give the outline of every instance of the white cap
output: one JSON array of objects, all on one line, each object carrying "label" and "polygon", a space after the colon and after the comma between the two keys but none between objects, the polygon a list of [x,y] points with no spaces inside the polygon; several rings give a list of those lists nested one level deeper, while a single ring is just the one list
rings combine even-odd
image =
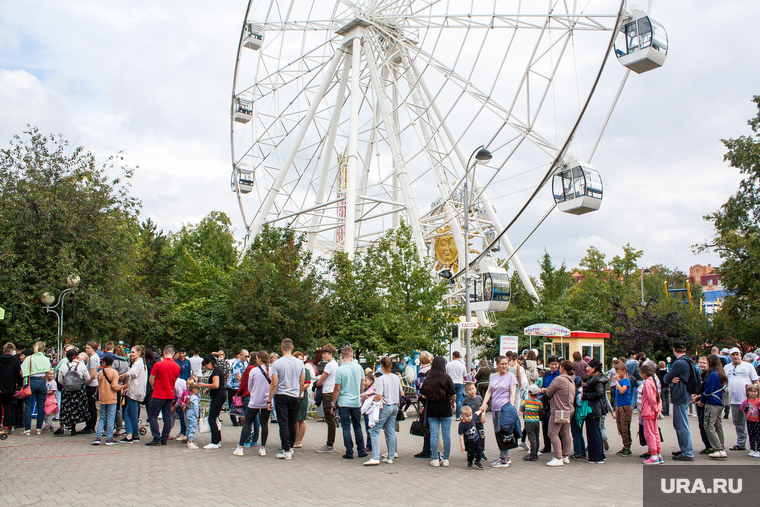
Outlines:
[{"label": "white cap", "polygon": [[741,353],[741,351],[736,347],[734,347],[729,350],[729,355],[732,354],[737,353]]}]

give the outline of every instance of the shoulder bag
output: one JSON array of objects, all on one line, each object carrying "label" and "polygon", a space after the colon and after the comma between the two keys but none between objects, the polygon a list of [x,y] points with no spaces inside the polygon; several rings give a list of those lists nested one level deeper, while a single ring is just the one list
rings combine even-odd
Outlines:
[{"label": "shoulder bag", "polygon": [[[572,410],[567,410],[559,409],[555,411],[555,417],[554,422],[558,424],[569,424],[572,416]],[[568,380],[569,384],[568,386],[569,392],[569,403],[572,407],[573,403],[574,393],[574,382]]]},{"label": "shoulder bag", "polygon": [[29,358],[29,376],[26,385],[19,392],[18,399],[24,399],[32,395],[30,383],[31,382],[32,360],[32,355]]}]

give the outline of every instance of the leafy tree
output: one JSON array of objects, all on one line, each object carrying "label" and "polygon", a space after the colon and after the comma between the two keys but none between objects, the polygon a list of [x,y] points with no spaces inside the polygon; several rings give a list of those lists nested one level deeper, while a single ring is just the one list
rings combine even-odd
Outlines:
[{"label": "leafy tree", "polygon": [[239,267],[232,275],[229,299],[230,324],[228,332],[237,346],[252,346],[266,350],[278,350],[282,339],[291,338],[297,348],[311,350],[324,335],[324,305],[321,300],[323,285],[319,272],[313,264],[311,253],[306,250],[305,236],[296,234],[294,230],[265,226],[247,251]]},{"label": "leafy tree", "polygon": [[445,283],[431,277],[433,266],[427,261],[420,261],[411,238],[411,229],[403,223],[399,228],[389,231],[376,243],[363,250],[357,251],[352,261],[346,255],[338,254],[329,261],[327,271],[329,278],[325,300],[328,338],[337,345],[351,344],[353,348],[372,358],[385,354],[408,354],[415,350],[427,350],[433,353],[442,353],[446,344],[450,341],[449,329],[452,322],[451,313],[442,305],[442,298],[446,291]]},{"label": "leafy tree", "polygon": [[721,311],[732,315],[730,320],[736,323],[742,320],[749,329],[756,329],[760,323],[760,94],[752,98],[758,109],[757,116],[747,121],[754,135],[745,135],[735,139],[721,140],[728,150],[724,158],[732,168],[736,168],[744,176],[737,191],[719,210],[704,217],[707,221],[712,222],[715,229],[715,236],[709,241],[694,247],[698,251],[715,250],[723,261],[718,269],[722,283],[731,294],[725,298]]},{"label": "leafy tree", "polygon": [[146,323],[145,300],[134,288],[136,218],[140,205],[137,199],[129,195],[129,181],[135,169],[121,165],[121,156],[112,157],[98,167],[93,155],[80,146],[72,148],[62,137],[44,136],[32,127],[21,136],[14,136],[9,148],[0,151],[0,296],[7,311],[3,324],[15,338],[29,341],[42,337],[52,344],[55,336],[55,319],[43,312],[39,298],[46,291],[58,296],[66,287],[66,277],[73,273],[81,278],[79,289],[66,303],[64,331],[74,341],[118,339]]},{"label": "leafy tree", "polygon": [[621,257],[616,255],[611,262],[612,272],[616,278],[628,280],[632,273],[638,272],[637,260],[643,255],[643,250],[636,250],[628,243],[623,248],[624,255]]}]

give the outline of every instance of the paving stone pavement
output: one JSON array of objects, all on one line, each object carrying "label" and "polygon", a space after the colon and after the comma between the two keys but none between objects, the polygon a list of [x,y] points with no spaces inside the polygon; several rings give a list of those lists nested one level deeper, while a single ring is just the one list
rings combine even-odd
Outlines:
[{"label": "paving stone pavement", "polygon": [[[58,507],[105,504],[123,507],[153,505],[157,506],[296,505],[328,501],[331,506],[437,506],[472,503],[479,505],[525,505],[529,496],[532,505],[555,505],[568,502],[586,507],[642,506],[641,446],[633,445],[634,457],[614,456],[622,444],[610,416],[607,421],[610,450],[604,465],[572,462],[562,467],[546,468],[547,456],[541,456],[538,463],[523,462],[524,450],[513,450],[511,467],[479,471],[466,469],[466,457],[452,434],[451,467],[431,468],[428,460],[412,458],[421,448],[421,438],[409,435],[410,420],[402,422],[398,440],[400,458],[391,465],[363,467],[364,459],[343,460],[342,432],[338,429],[334,453],[315,453],[323,445],[327,430],[321,421],[308,421],[304,445],[289,462],[274,458],[279,444],[277,425],[271,423],[267,457],[259,457],[255,448],[245,449],[245,457],[232,456],[241,428],[231,426],[225,413],[222,449],[189,451],[184,444],[171,441],[166,446],[146,447],[141,443],[93,447],[91,435],[55,437],[51,434],[24,436],[17,433],[0,442],[0,463],[3,473],[0,483],[0,505],[54,505]],[[669,460],[670,452],[678,449],[670,416],[661,421],[667,465],[677,463]],[[760,465],[760,459],[749,458],[747,452],[729,451],[729,459],[720,464]],[[723,420],[727,447],[735,444],[735,432],[730,420]],[[489,420],[486,424],[488,457],[494,457],[496,447]],[[689,418],[696,450],[701,449],[696,418]],[[196,441],[201,447],[210,441],[209,433],[198,435]],[[692,465],[717,464],[702,455]]]}]

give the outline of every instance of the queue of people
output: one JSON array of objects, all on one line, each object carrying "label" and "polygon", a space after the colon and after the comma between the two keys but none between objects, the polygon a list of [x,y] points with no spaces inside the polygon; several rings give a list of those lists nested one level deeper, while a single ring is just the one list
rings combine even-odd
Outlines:
[{"label": "queue of people", "polygon": [[[398,456],[396,426],[406,416],[401,376],[393,373],[391,359],[383,357],[378,372],[362,370],[349,346],[340,350],[341,365],[336,360],[337,351],[331,344],[321,348],[310,362],[285,338],[278,353],[242,351],[229,361],[223,349],[201,358],[198,348],[188,359],[185,350],[166,345],[159,356],[155,347],[132,346],[128,356],[109,341],[101,352],[99,344],[89,341],[81,353],[72,346],[66,348],[65,357],[53,370],[41,341],[19,359],[14,343],[5,344],[0,362],[0,396],[3,431],[8,434],[16,424],[14,412],[23,407],[23,435],[39,434],[52,427],[55,415],[59,425],[55,435],[94,434],[92,445],[140,442],[140,434],[150,432],[146,446],[164,446],[172,439],[186,444],[189,450],[199,450],[195,437],[202,423],[201,396],[208,397],[207,423],[211,441],[203,449],[211,450],[223,447],[218,422],[226,402],[231,424],[242,428],[232,455],[245,456],[244,448],[257,447],[259,456],[267,456],[270,421],[279,425],[278,459],[291,460],[304,441],[310,388],[326,414],[326,441],[316,452],[334,452],[338,419],[342,428],[344,459],[365,458],[364,466],[391,465]],[[755,366],[736,349],[717,351],[702,357],[688,357],[684,343],[676,339],[673,345],[674,360],[668,369],[632,350],[627,360],[614,360],[613,369],[606,373],[599,359],[549,357],[544,369],[534,350],[497,357],[493,364],[482,360],[477,372],[471,372],[456,351],[449,362],[422,351],[415,385],[422,450],[415,457],[429,459],[432,467],[450,467],[452,425],[456,420],[460,450],[467,455],[467,468],[482,470],[486,457],[485,418],[490,409],[498,456],[489,465],[495,469],[511,466],[510,450],[520,447],[528,451],[522,460],[536,463],[542,454],[551,455],[545,465],[558,468],[576,459],[603,465],[610,447],[605,425],[606,415],[611,414],[623,444],[617,456],[630,457],[635,436],[645,449],[643,464],[664,463],[660,428],[667,396],[679,448],[671,458],[676,461],[694,461],[694,450],[688,419],[690,406],[694,406],[704,449],[698,453],[722,461],[733,451],[750,450],[749,456],[760,458],[760,383]],[[736,434],[736,444],[728,448],[723,425],[728,408]],[[140,426],[140,408],[145,408],[149,430]],[[180,433],[171,437],[174,421],[180,420]],[[630,431],[638,413],[638,432]],[[31,421],[35,406],[37,414],[35,430]],[[321,374],[317,368],[321,360],[326,363]]]}]

